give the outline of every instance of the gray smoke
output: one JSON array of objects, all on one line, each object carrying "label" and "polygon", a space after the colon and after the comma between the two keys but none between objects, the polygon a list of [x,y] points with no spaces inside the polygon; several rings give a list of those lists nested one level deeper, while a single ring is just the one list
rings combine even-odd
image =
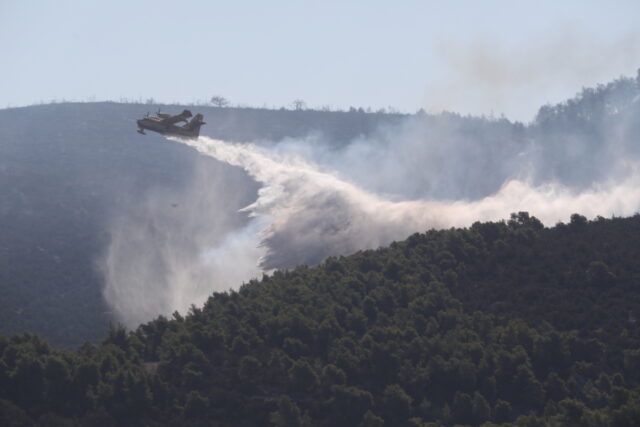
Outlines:
[{"label": "gray smoke", "polygon": [[[226,290],[269,270],[321,262],[326,256],[349,254],[361,249],[378,247],[428,229],[470,225],[476,221],[507,219],[512,212],[527,211],[549,227],[577,212],[590,218],[633,215],[640,206],[640,79],[623,79],[594,90],[587,90],[569,102],[541,109],[534,123],[525,126],[504,120],[485,120],[449,114],[437,116],[410,116],[401,124],[380,129],[376,133],[339,148],[316,133],[304,140],[240,144],[203,137],[176,141],[192,147],[211,161],[202,163],[185,191],[156,190],[113,221],[112,240],[103,263],[106,281],[105,296],[119,319],[129,327],[174,310],[185,311],[192,304],[200,305],[213,291]],[[260,189],[256,191],[246,179],[219,172],[222,165],[244,171]]]},{"label": "gray smoke", "polygon": [[509,180],[494,194],[474,201],[396,200],[367,191],[357,184],[341,178],[335,173],[309,161],[298,154],[284,154],[250,144],[235,144],[202,137],[197,140],[181,141],[204,154],[244,169],[258,182],[263,185],[255,202],[243,209],[255,217],[264,219],[270,224],[262,231],[262,243],[266,251],[259,264],[263,269],[286,268],[301,264],[314,264],[331,255],[347,254],[362,249],[374,248],[404,238],[416,231],[457,226],[469,226],[475,221],[505,219],[513,212],[528,211],[548,225],[568,219],[572,213],[579,212],[589,217],[600,215],[631,215],[640,205],[640,175],[635,171],[622,181],[603,182],[586,190],[577,192],[559,184],[550,183],[538,186],[519,180]]},{"label": "gray smoke", "polygon": [[582,87],[590,87],[614,77],[634,72],[640,60],[640,33],[637,29],[621,33],[618,37],[608,39],[599,37],[592,31],[584,31],[579,28],[564,27],[562,31],[545,35],[537,41],[528,41],[526,45],[518,44],[511,40],[502,40],[480,36],[469,42],[449,38],[440,40],[436,46],[440,59],[447,67],[439,78],[434,78],[425,93],[425,106],[429,112],[450,111],[477,115],[486,114],[493,110],[497,116],[504,112],[510,119],[527,122],[533,119],[539,106],[547,102],[559,102],[573,95],[569,90],[576,90]]}]

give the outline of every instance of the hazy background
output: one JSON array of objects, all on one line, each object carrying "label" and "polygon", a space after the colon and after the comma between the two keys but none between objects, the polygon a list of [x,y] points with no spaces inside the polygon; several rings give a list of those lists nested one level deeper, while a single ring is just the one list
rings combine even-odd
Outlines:
[{"label": "hazy background", "polygon": [[0,48],[7,60],[0,71],[0,106],[19,106],[54,100],[154,99],[160,103],[206,101],[219,94],[236,104],[285,107],[300,98],[310,106],[393,108],[412,113],[421,108],[433,113],[444,109],[463,113],[505,115],[512,119],[530,121],[541,104],[561,102],[585,87],[634,73],[640,62],[640,3],[634,0],[606,1],[454,1],[448,2],[413,0],[395,2],[375,0],[306,2],[296,1],[189,1],[186,5],[164,0],[130,2],[121,0],[105,2],[76,0],[48,1],[0,1]]}]

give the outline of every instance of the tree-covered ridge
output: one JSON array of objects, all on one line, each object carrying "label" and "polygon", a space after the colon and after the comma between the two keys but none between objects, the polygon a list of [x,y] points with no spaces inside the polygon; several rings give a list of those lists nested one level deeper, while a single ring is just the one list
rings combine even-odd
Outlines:
[{"label": "tree-covered ridge", "polygon": [[[0,282],[0,334],[35,331],[53,344],[70,349],[78,348],[85,340],[100,342],[114,317],[102,294],[104,279],[97,266],[110,240],[109,230],[118,213],[127,211],[159,189],[173,193],[182,207],[189,206],[178,198],[193,189],[194,178],[200,171],[224,177],[226,187],[235,189],[237,202],[227,199],[224,206],[215,208],[233,213],[239,222],[237,211],[251,202],[257,186],[242,170],[206,159],[178,144],[168,143],[159,135],[142,136],[135,132],[135,120],[159,109],[166,112],[182,111],[185,106],[105,103],[67,103],[0,110]],[[208,122],[203,135],[243,142],[264,139],[302,138],[311,133],[322,133],[339,146],[360,135],[369,135],[379,126],[399,122],[403,116],[397,114],[272,110],[249,108],[227,108],[199,107],[193,110],[204,114]]]},{"label": "tree-covered ridge", "polygon": [[590,221],[576,214],[569,223],[548,229],[524,212],[503,223],[477,223],[469,228],[416,234],[389,247],[328,260],[318,267],[279,271],[227,293],[215,293],[202,308],[193,307],[187,316],[161,317],[129,333],[119,328],[112,329],[100,347],[88,343],[75,353],[55,350],[31,333],[0,339],[0,422],[4,425],[52,424],[113,425],[430,425],[529,425],[631,426],[640,423],[640,350],[636,319],[639,297],[636,288],[640,217]]},{"label": "tree-covered ridge", "polygon": [[[174,193],[173,198],[189,192],[195,170],[205,169],[224,175],[246,204],[224,203],[232,213],[251,202],[257,186],[244,172],[203,158],[182,146],[162,142],[160,135],[143,137],[135,132],[135,119],[160,109],[166,112],[182,111],[183,105],[100,103],[65,103],[0,110],[0,240],[0,334],[34,330],[54,345],[75,349],[85,340],[99,342],[113,316],[102,295],[103,279],[95,267],[109,241],[109,228],[115,215],[128,211],[157,187]],[[364,168],[365,176],[380,175],[378,184],[368,189],[380,194],[401,194],[403,199],[475,200],[495,194],[508,180],[529,173],[532,185],[544,185],[551,180],[576,191],[592,188],[593,183],[619,177],[639,154],[637,140],[640,130],[640,75],[585,89],[575,97],[557,105],[543,107],[532,124],[513,123],[503,118],[464,117],[454,113],[405,115],[401,114],[367,113],[363,111],[273,110],[254,108],[197,106],[191,109],[204,114],[208,123],[202,134],[219,139],[243,142],[307,140],[340,151],[360,142],[361,148],[392,147],[388,155],[398,154],[393,181],[384,174],[371,174]],[[408,151],[397,150],[404,142]]]}]

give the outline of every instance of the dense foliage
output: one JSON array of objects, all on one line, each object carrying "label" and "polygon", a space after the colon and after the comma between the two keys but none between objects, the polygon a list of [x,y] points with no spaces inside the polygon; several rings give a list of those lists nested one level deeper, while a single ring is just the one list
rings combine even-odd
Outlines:
[{"label": "dense foliage", "polygon": [[640,424],[640,341],[636,319],[640,301],[637,284],[640,249],[640,218],[587,220],[574,214],[570,223],[547,228],[524,212],[503,223],[476,223],[471,228],[420,233],[389,247],[328,260],[318,267],[279,271],[242,286],[237,292],[213,294],[202,308],[193,307],[186,317],[176,313],[171,320],[161,317],[130,332],[114,327],[100,346],[87,343],[76,353],[58,351],[31,333],[0,339],[0,425],[74,425],[319,425],[334,426],[505,425],[632,426]]}]

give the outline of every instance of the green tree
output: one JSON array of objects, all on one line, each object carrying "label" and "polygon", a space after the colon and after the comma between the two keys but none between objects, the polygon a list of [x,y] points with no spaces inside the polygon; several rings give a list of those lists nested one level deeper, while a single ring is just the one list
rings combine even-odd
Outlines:
[{"label": "green tree", "polygon": [[73,392],[70,369],[66,362],[61,358],[54,356],[48,356],[45,360],[44,373],[46,380],[47,389],[46,391],[48,403],[51,407],[61,412],[66,413],[72,402],[75,400],[76,396]]},{"label": "green tree", "polygon": [[250,384],[255,384],[261,382],[262,372],[262,364],[256,357],[250,356],[245,356],[240,360],[240,365],[238,369],[238,375],[240,380],[245,383]]},{"label": "green tree", "polygon": [[512,407],[510,403],[504,400],[498,399],[494,407],[493,414],[493,420],[497,423],[504,423],[508,422],[512,420]]},{"label": "green tree", "polygon": [[472,424],[474,421],[474,407],[472,398],[466,393],[457,392],[454,397],[452,409],[452,418],[455,423],[462,424]]},{"label": "green tree", "polygon": [[329,418],[332,425],[339,426],[351,426],[358,425],[361,421],[365,413],[371,409],[373,405],[373,398],[370,392],[355,387],[339,386],[332,387],[332,397],[327,403],[329,410]]},{"label": "green tree", "polygon": [[360,422],[360,427],[381,427],[385,426],[384,419],[376,415],[370,410],[364,414],[361,424]]},{"label": "green tree", "polygon": [[281,396],[277,402],[277,411],[271,413],[270,418],[271,423],[275,426],[282,427],[299,427],[303,425],[303,419],[299,407],[287,396]]},{"label": "green tree", "polygon": [[412,398],[403,390],[401,386],[397,384],[386,386],[383,393],[383,406],[386,419],[392,423],[398,424],[403,423],[410,417],[412,409]]},{"label": "green tree", "polygon": [[219,95],[215,95],[211,97],[210,102],[213,106],[221,108],[226,107],[229,105],[229,101],[225,98]]},{"label": "green tree", "polygon": [[209,406],[209,402],[207,398],[203,396],[197,391],[193,390],[188,393],[186,398],[185,407],[185,413],[188,417],[195,418],[201,417],[205,415]]},{"label": "green tree", "polygon": [[332,364],[328,364],[323,368],[322,373],[322,383],[328,390],[334,385],[344,385],[346,381],[346,376],[344,372],[339,368]]},{"label": "green tree", "polygon": [[594,261],[589,264],[586,273],[588,283],[594,286],[603,287],[607,287],[611,286],[614,282],[616,278],[614,274],[610,271],[608,266],[604,262],[600,261]]},{"label": "green tree", "polygon": [[318,378],[316,374],[307,362],[303,360],[297,360],[289,370],[289,385],[292,390],[301,391],[307,391],[316,387],[318,383]]},{"label": "green tree", "polygon": [[45,387],[44,368],[41,361],[33,356],[26,356],[19,359],[14,373],[11,377],[11,381],[13,392],[15,397],[15,401],[21,408],[33,408],[41,404],[44,397]]},{"label": "green tree", "polygon": [[489,404],[482,394],[476,391],[473,396],[473,424],[479,425],[491,419],[491,408]]},{"label": "green tree", "polygon": [[551,372],[547,377],[544,387],[548,397],[555,401],[559,401],[565,398],[569,393],[564,381],[562,380],[556,372]]}]

